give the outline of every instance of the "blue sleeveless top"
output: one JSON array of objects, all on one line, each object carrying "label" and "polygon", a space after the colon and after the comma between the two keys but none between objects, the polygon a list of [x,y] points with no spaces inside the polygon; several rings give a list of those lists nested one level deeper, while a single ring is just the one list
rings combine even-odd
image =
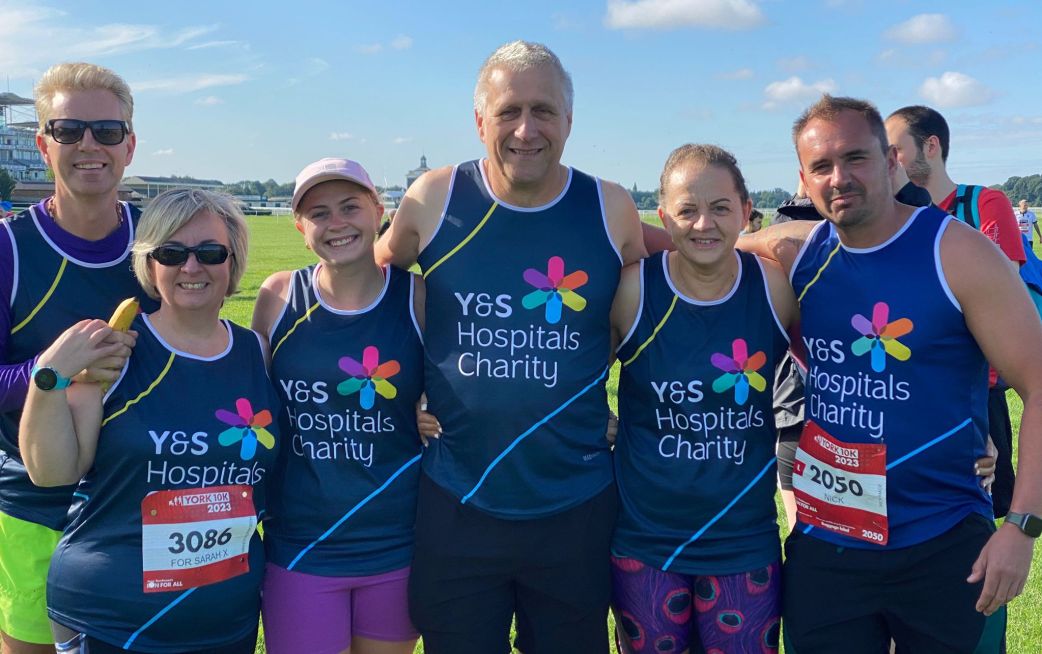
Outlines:
[{"label": "blue sleeveless top", "polygon": [[762,265],[754,255],[736,252],[740,271],[731,290],[719,300],[699,301],[686,297],[669,278],[667,252],[641,261],[641,303],[637,319],[618,351],[621,368],[619,392],[620,423],[615,451],[615,467],[620,496],[620,514],[613,540],[612,551],[664,570],[686,574],[732,574],[760,568],[781,558],[774,497],[776,483],[773,373],[788,347],[788,339],[772,306]]},{"label": "blue sleeveless top", "polygon": [[[74,514],[52,558],[46,593],[52,620],[119,647],[163,654],[227,645],[247,636],[257,626],[264,561],[263,545],[255,529],[243,529],[243,520],[255,522],[264,514],[267,478],[273,469],[281,437],[273,421],[279,410],[278,398],[268,376],[257,334],[225,321],[230,336],[227,351],[209,359],[176,351],[159,337],[145,316],[138,316],[133,327],[140,335],[125,370],[104,399],[102,425],[93,466],[77,487]],[[236,519],[220,523],[209,520],[222,516],[233,505],[239,510]],[[193,575],[224,580],[191,587]],[[167,515],[179,509],[197,511],[192,518]],[[220,564],[221,556],[237,550],[243,554]],[[234,573],[221,572],[221,565],[240,566]],[[216,567],[198,567],[212,561]]]},{"label": "blue sleeveless top", "polygon": [[397,268],[387,266],[384,289],[371,306],[355,311],[337,310],[324,303],[315,285],[316,265],[293,272],[290,298],[271,334],[273,376],[286,408],[280,421],[287,445],[282,450],[271,508],[272,518],[265,526],[265,543],[270,561],[285,568],[310,574],[329,576],[358,576],[376,574],[407,566],[411,561],[421,447],[416,425],[416,404],[422,392],[422,343],[413,312],[413,275]]},{"label": "blue sleeveless top", "polygon": [[984,454],[987,434],[987,366],[983,354],[968,329],[959,304],[947,284],[940,262],[940,240],[952,217],[932,206],[918,209],[892,238],[875,248],[859,249],[843,247],[832,224],[825,221],[815,228],[793,267],[791,279],[801,306],[803,343],[807,350],[806,416],[840,442],[883,444],[886,448],[886,503],[890,539],[885,547],[822,529],[799,525],[812,536],[844,546],[875,549],[907,547],[940,535],[973,512],[991,518],[993,505],[973,473],[975,459]]},{"label": "blue sleeveless top", "polygon": [[[83,261],[64,251],[50,239],[41,225],[40,205],[35,206],[2,223],[9,231],[15,251],[14,288],[11,310],[11,330],[6,360],[13,363],[33,358],[52,344],[60,334],[75,323],[88,318],[108,319],[120,302],[129,297],[139,297],[143,310],[151,311],[159,306],[143,292],[131,270],[130,249],[140,211],[131,205],[121,204],[125,226],[109,238],[122,239],[126,244],[120,257],[102,264]],[[18,428],[21,410],[0,414],[0,512],[60,531],[66,523],[73,487],[37,487],[31,483],[18,450]]]},{"label": "blue sleeveless top", "polygon": [[426,281],[426,385],[430,411],[437,416],[445,432],[424,452],[423,469],[434,481],[466,503],[495,516],[510,519],[534,518],[557,513],[586,501],[611,484],[613,475],[605,432],[608,412],[604,387],[611,344],[609,314],[621,267],[621,258],[608,234],[599,181],[572,169],[562,194],[543,207],[523,208],[508,205],[493,195],[478,160],[459,165],[455,170],[441,223],[419,258]]}]

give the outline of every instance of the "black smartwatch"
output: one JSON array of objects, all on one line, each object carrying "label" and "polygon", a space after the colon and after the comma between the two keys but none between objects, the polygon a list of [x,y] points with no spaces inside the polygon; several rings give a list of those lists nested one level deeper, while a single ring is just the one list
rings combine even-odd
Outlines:
[{"label": "black smartwatch", "polygon": [[42,391],[60,390],[67,388],[72,382],[71,378],[65,377],[60,374],[53,367],[35,365],[30,372],[34,383]]},{"label": "black smartwatch", "polygon": [[1005,522],[1011,523],[1017,526],[1023,533],[1032,538],[1037,538],[1042,535],[1042,517],[1037,516],[1029,513],[1018,513],[1010,511],[1005,518]]}]

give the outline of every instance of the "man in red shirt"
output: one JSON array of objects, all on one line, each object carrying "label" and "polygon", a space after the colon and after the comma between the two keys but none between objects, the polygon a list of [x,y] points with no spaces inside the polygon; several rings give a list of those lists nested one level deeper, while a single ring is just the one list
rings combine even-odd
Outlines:
[{"label": "man in red shirt", "polygon": [[[898,162],[902,165],[911,181],[927,189],[934,203],[949,213],[954,213],[957,185],[949,176],[946,167],[950,145],[950,131],[944,117],[934,109],[924,106],[907,106],[893,112],[886,120],[887,138],[897,151]],[[996,477],[993,487],[993,500],[995,517],[1003,517],[1008,512],[1013,490],[1014,474],[1011,458],[1012,452],[1012,435],[1004,384],[996,387],[997,375],[993,368],[990,372],[989,416],[990,433],[998,451]],[[990,238],[1006,255],[1017,268],[1026,261],[1018,224],[1009,199],[1000,191],[984,188],[980,192],[977,203],[980,231]]]}]

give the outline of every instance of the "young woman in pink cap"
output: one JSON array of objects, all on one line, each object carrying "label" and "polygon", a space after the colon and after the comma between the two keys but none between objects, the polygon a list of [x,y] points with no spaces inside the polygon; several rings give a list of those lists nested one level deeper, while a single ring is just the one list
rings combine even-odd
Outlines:
[{"label": "young woman in pink cap", "polygon": [[276,475],[271,518],[264,534],[268,557],[263,606],[266,647],[271,654],[318,652],[364,654],[411,654],[418,636],[408,617],[407,591],[421,448],[414,412],[423,388],[423,357],[421,331],[422,280],[404,270],[376,264],[372,250],[383,211],[374,186],[362,165],[346,159],[326,158],[306,166],[297,177],[292,203],[296,227],[319,262],[306,268],[272,274],[262,285],[253,317],[253,328],[270,339],[272,376],[286,407],[280,421],[287,435]]}]

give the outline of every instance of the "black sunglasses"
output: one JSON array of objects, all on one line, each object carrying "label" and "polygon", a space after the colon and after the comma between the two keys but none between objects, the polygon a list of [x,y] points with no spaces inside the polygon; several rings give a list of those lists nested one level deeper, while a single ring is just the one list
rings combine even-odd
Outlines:
[{"label": "black sunglasses", "polygon": [[186,263],[190,254],[195,254],[197,261],[204,265],[216,265],[224,263],[232,254],[225,245],[215,243],[205,243],[192,247],[174,244],[163,245],[156,248],[149,253],[149,257],[164,266],[179,266]]},{"label": "black sunglasses", "polygon": [[130,130],[128,124],[121,120],[108,120],[86,121],[75,119],[51,119],[45,123],[45,134],[49,135],[57,142],[63,144],[73,144],[81,141],[85,133],[86,129],[90,129],[94,139],[98,144],[110,146],[122,143]]}]

